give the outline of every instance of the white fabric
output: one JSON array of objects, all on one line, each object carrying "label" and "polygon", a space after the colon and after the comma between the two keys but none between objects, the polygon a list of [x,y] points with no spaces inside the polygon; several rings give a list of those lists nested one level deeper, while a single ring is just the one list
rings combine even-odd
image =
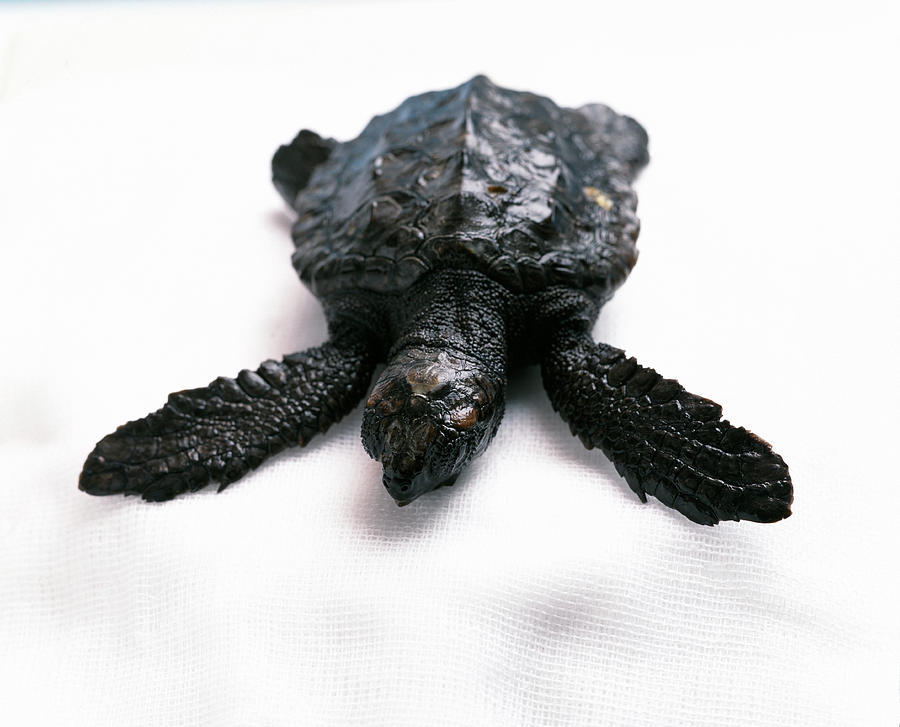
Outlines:
[{"label": "white fabric", "polygon": [[[144,3],[0,8],[0,290],[4,348],[0,400],[0,720],[5,724],[128,725],[897,725],[900,669],[897,452],[898,105],[896,21],[885,6],[855,5],[849,17],[818,3],[808,16],[798,5],[664,4],[554,4],[550,6],[420,3],[184,6]],[[399,510],[359,444],[359,410],[305,449],[284,453],[219,496],[206,491],[162,505],[85,496],[74,487],[82,460],[97,439],[117,425],[159,407],[166,394],[323,340],[322,313],[290,268],[289,217],[267,180],[270,153],[303,126],[344,139],[411,93],[458,84],[479,70],[505,85],[542,92],[569,106],[600,100],[640,119],[650,132],[653,161],[639,183],[642,257],[631,278],[602,314],[595,334],[724,406],[727,416],[770,439],[789,462],[796,487],[795,516],[780,524],[699,527],[655,502],[642,506],[600,453],[586,451],[551,410],[533,369],[513,379],[505,422],[491,448],[458,483]]]}]

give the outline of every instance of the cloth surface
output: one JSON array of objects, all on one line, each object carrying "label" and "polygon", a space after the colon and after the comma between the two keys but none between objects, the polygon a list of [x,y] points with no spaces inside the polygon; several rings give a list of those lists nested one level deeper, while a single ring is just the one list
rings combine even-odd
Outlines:
[{"label": "cloth surface", "polygon": [[[898,108],[891,74],[898,66],[897,24],[886,4],[855,6],[853,16],[764,2],[744,11],[720,4],[546,5],[424,4],[106,4],[0,8],[0,286],[4,348],[0,395],[0,707],[5,724],[128,725],[897,725],[900,667],[896,451]],[[344,139],[412,93],[455,85],[477,72],[573,106],[597,100],[638,118],[650,132],[652,162],[640,180],[641,261],[599,321],[595,335],[724,406],[726,416],[771,441],[790,465],[796,492],[794,515],[784,523],[697,526],[653,500],[642,506],[600,452],[585,450],[550,408],[534,369],[514,376],[498,438],[456,484],[397,509],[359,443],[360,408],[303,450],[285,452],[218,496],[212,489],[157,506],[122,498],[93,499],[75,489],[82,460],[101,435],[162,405],[166,395],[324,340],[322,312],[290,268],[289,216],[267,179],[270,154],[303,126]]]}]

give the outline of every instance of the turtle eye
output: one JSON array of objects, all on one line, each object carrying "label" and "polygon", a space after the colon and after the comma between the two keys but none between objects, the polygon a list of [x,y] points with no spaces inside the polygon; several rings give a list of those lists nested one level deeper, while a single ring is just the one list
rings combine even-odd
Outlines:
[{"label": "turtle eye", "polygon": [[454,427],[460,430],[467,430],[474,426],[478,420],[478,410],[470,404],[463,404],[452,409],[450,413],[450,420]]}]

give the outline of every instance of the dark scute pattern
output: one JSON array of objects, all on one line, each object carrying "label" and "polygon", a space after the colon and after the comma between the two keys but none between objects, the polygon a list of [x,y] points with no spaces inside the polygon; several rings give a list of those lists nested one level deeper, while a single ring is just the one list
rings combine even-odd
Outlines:
[{"label": "dark scute pattern", "polygon": [[362,288],[380,292],[400,292],[427,271],[453,267],[479,270],[514,292],[538,291],[554,284],[592,288],[605,298],[625,279],[636,259],[635,243],[639,227],[631,181],[647,160],[647,135],[637,122],[598,104],[568,110],[541,96],[499,88],[481,75],[454,89],[411,97],[392,112],[374,118],[357,139],[336,145],[326,160],[317,165],[294,203],[299,216],[292,232],[296,247],[292,262],[304,280],[319,297],[344,289]]},{"label": "dark scute pattern", "polygon": [[86,460],[78,487],[93,495],[140,494],[145,500],[160,501],[203,488],[212,481],[221,483],[220,490],[261,464],[266,458],[288,447],[305,444],[317,433],[322,432],[353,409],[366,392],[376,360],[367,347],[356,342],[340,345],[329,342],[319,347],[286,356],[282,361],[266,360],[256,371],[242,370],[235,379],[220,377],[205,387],[173,393],[162,408],[144,418],[127,423],[100,441]]},{"label": "dark scute pattern", "polygon": [[720,419],[722,411],[720,405],[686,391],[680,384],[640,365],[617,348],[594,343],[586,333],[562,333],[555,338],[542,363],[542,376],[553,406],[588,448],[600,447],[643,502],[649,493],[697,523],[711,525],[721,520],[777,521],[789,516],[793,493],[787,466],[768,444],[750,432]]}]

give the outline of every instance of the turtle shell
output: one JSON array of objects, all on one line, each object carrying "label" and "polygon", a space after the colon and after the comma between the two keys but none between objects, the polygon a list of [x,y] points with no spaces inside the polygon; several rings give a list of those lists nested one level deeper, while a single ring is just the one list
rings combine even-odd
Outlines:
[{"label": "turtle shell", "polygon": [[[303,280],[320,298],[349,288],[401,293],[426,272],[449,267],[478,270],[515,292],[537,291],[554,284],[589,289],[606,297],[623,281],[637,259],[635,244],[639,227],[631,181],[647,160],[647,135],[637,122],[597,103],[574,109],[561,108],[548,98],[500,88],[481,75],[456,88],[410,97],[392,112],[373,118],[357,139],[339,144],[303,130],[290,146],[281,147],[273,163],[276,184],[299,214],[292,233],[296,248],[291,261]],[[279,168],[293,183],[279,182]]]}]

